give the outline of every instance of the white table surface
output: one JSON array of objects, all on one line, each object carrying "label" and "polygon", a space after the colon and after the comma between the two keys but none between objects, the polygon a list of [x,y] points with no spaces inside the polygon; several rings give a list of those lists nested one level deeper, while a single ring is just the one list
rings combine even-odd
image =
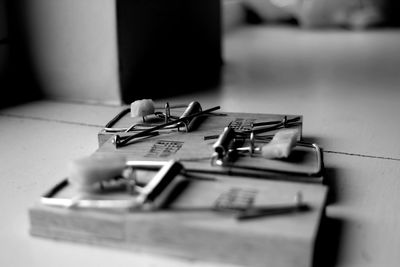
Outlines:
[{"label": "white table surface", "polygon": [[[325,164],[327,169],[326,182],[331,191],[326,212],[327,222],[323,237],[321,259],[317,266],[398,266],[400,259],[400,145],[398,138],[400,134],[400,52],[400,33],[392,30],[360,32],[335,31],[319,32],[300,30],[293,28],[263,26],[238,29],[226,36],[224,46],[225,63],[224,81],[220,89],[191,93],[165,100],[178,103],[199,100],[204,108],[219,105],[226,111],[299,114],[304,116],[304,137],[320,144],[324,149]],[[141,252],[132,253],[111,249],[34,238],[29,235],[28,207],[51,185],[67,174],[66,163],[73,158],[91,154],[97,148],[97,134],[101,127],[119,111],[122,107],[42,100],[0,110],[0,206],[3,213],[0,222],[0,266],[215,266],[211,263],[193,262]]]}]

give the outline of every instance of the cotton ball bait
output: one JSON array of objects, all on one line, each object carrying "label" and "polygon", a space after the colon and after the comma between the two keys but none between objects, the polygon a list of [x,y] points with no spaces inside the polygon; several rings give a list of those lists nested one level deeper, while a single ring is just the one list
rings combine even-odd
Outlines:
[{"label": "cotton ball bait", "polygon": [[299,133],[297,129],[285,129],[277,132],[274,136],[271,142],[262,147],[261,151],[263,157],[268,159],[279,158],[286,158],[290,155],[292,150],[295,145],[298,138]]},{"label": "cotton ball bait", "polygon": [[122,173],[126,166],[126,158],[121,155],[91,155],[93,156],[82,157],[74,160],[69,163],[69,175],[68,180],[70,183],[72,185],[83,191],[92,191],[96,189],[96,185],[103,181],[106,181],[122,175]]},{"label": "cotton ball bait", "polygon": [[131,103],[131,117],[143,117],[152,114],[154,114],[155,110],[155,106],[153,100],[149,99],[143,99],[141,100],[137,100]]}]

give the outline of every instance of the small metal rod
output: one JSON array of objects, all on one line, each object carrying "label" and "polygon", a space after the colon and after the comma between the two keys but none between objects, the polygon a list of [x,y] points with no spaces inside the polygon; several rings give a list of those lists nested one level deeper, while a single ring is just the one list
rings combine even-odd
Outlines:
[{"label": "small metal rod", "polygon": [[236,219],[241,220],[245,220],[250,219],[267,216],[274,215],[290,213],[300,211],[304,211],[309,210],[309,206],[305,204],[303,204],[300,206],[293,204],[294,205],[290,205],[278,207],[267,207],[263,209],[257,208],[251,208],[247,210],[240,212],[236,217]]},{"label": "small metal rod", "polygon": [[170,118],[170,107],[169,102],[166,102],[165,107],[165,123],[169,123],[168,122]]},{"label": "small metal rod", "polygon": [[208,140],[218,139],[220,135],[218,134],[216,135],[214,135],[204,136],[204,139],[205,141]]},{"label": "small metal rod", "polygon": [[291,119],[287,119],[287,118],[286,114],[283,119],[283,120],[270,121],[262,122],[255,122],[251,125],[256,126],[262,126],[273,125],[282,123],[285,119],[286,117],[286,122],[289,123],[297,122],[300,121],[301,117],[298,116]]},{"label": "small metal rod", "polygon": [[174,120],[172,120],[166,123],[144,130],[141,132],[131,135],[127,136],[123,136],[115,135],[112,140],[112,141],[117,148],[121,146],[122,146],[126,145],[129,141],[139,137],[145,136],[152,132],[166,127],[167,126],[179,123],[207,113],[220,109],[220,105],[194,114],[189,115],[185,117]]},{"label": "small metal rod", "polygon": [[[155,126],[160,125],[159,123],[135,123],[133,124],[127,128],[117,131],[113,131],[116,132],[126,132],[124,133],[135,131],[142,131],[151,128]],[[171,127],[166,127],[163,129],[170,129],[177,128],[176,126],[172,125],[169,126]],[[171,116],[168,118],[177,119],[179,118],[175,116]],[[164,115],[163,118],[165,117]]]},{"label": "small metal rod", "polygon": [[254,133],[260,133],[267,132],[275,130],[282,128],[286,128],[292,126],[296,126],[297,124],[297,122],[292,122],[288,120],[284,121],[283,121],[278,124],[270,126],[263,126],[255,127],[251,130],[243,131],[240,133],[244,134],[248,134],[254,131]]},{"label": "small metal rod", "polygon": [[131,126],[127,128],[124,132],[130,132],[133,128],[137,126],[136,124],[132,124]]},{"label": "small metal rod", "polygon": [[257,218],[267,216],[274,215],[283,214],[301,211],[306,211],[310,209],[309,205],[308,205],[303,202],[302,193],[297,191],[295,198],[295,203],[291,204],[283,205],[274,205],[263,207],[250,207],[246,209],[241,209],[236,217],[236,219],[240,220],[244,220]]}]

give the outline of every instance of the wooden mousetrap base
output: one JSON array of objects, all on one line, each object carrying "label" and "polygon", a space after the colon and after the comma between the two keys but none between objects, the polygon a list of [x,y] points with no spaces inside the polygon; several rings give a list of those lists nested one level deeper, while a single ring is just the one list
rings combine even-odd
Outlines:
[{"label": "wooden mousetrap base", "polygon": [[[119,210],[109,211],[79,208],[50,207],[37,202],[29,211],[31,235],[58,240],[64,240],[135,251],[144,251],[152,253],[159,253],[191,260],[226,263],[243,266],[271,266],[280,267],[299,266],[311,266],[312,262],[315,242],[324,208],[327,191],[325,186],[318,184],[275,181],[217,175],[215,180],[186,179],[182,189],[171,202],[166,210],[150,211],[135,211]],[[239,221],[235,212],[221,212],[210,208],[227,201],[231,204],[242,204],[250,201],[255,206],[263,206],[293,203],[293,198],[300,191],[304,202],[308,206],[308,210],[265,216]],[[54,197],[73,197],[76,192],[67,186]]]}]

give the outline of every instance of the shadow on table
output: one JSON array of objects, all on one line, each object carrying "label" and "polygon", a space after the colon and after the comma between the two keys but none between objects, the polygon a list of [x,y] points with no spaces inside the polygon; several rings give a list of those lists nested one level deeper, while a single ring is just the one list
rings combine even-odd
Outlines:
[{"label": "shadow on table", "polygon": [[[323,266],[328,267],[335,266],[337,261],[339,247],[343,226],[345,222],[339,219],[327,217],[325,213],[324,213],[322,218],[319,232],[315,243],[315,247],[313,265],[314,267]],[[329,189],[327,198],[326,205],[332,204],[338,200],[336,180],[337,171],[332,168],[326,167],[324,177],[324,183]]]},{"label": "shadow on table", "polygon": [[341,234],[343,226],[343,221],[335,218],[329,218],[324,216],[321,223],[320,231],[317,238],[315,245],[313,264],[314,267],[324,266],[325,267],[331,267],[336,265]]}]

